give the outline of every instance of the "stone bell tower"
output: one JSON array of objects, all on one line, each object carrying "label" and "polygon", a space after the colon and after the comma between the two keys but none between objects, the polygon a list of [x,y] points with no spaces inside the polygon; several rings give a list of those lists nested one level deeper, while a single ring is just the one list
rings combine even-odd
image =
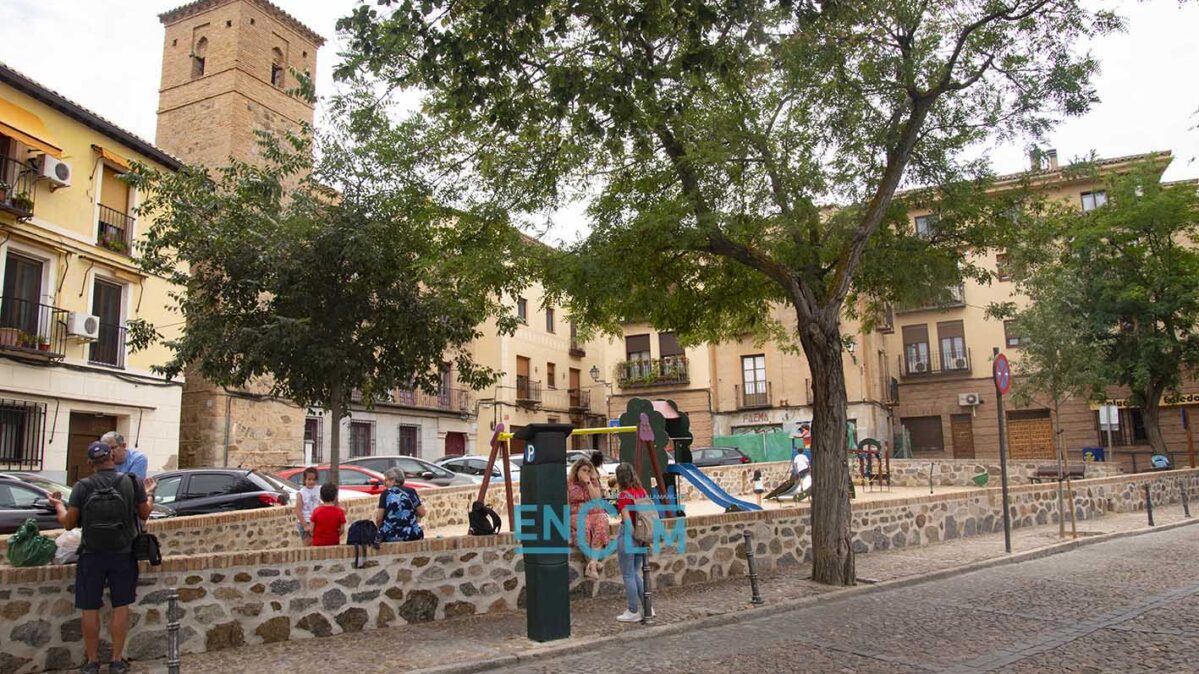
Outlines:
[{"label": "stone bell tower", "polygon": [[[156,144],[189,164],[217,167],[227,164],[231,157],[253,163],[261,156],[255,131],[285,132],[313,122],[313,105],[286,92],[298,85],[292,71],[315,73],[317,52],[324,42],[320,35],[268,0],[197,0],[159,15],[165,29]],[[184,467],[229,465],[250,467],[283,465],[302,461],[305,409],[253,392],[229,392],[189,372],[184,388],[180,432],[180,465]]]}]

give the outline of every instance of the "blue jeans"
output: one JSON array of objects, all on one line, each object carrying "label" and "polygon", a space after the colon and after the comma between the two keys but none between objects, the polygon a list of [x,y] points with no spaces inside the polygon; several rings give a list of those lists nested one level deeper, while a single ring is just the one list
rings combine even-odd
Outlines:
[{"label": "blue jeans", "polygon": [[626,592],[628,611],[635,613],[639,613],[644,593],[644,578],[641,571],[645,558],[645,553],[626,552],[626,545],[637,545],[631,541],[631,530],[626,535],[626,525],[622,525],[618,533],[617,557]]}]

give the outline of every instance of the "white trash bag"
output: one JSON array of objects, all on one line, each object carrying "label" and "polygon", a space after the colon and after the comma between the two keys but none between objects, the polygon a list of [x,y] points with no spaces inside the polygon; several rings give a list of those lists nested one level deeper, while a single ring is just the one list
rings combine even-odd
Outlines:
[{"label": "white trash bag", "polygon": [[57,537],[56,542],[57,550],[53,560],[53,564],[62,565],[76,563],[78,560],[78,550],[81,543],[81,529],[76,528],[72,530],[65,532]]}]

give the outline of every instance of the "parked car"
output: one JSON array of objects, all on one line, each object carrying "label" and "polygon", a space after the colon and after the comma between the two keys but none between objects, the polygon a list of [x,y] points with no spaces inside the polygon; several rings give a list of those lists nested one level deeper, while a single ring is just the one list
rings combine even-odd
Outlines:
[{"label": "parked car", "polygon": [[475,484],[475,481],[468,477],[448,470],[426,460],[404,455],[386,455],[354,458],[346,460],[343,465],[348,465],[358,466],[381,473],[393,467],[403,470],[406,480],[414,480],[431,483],[437,486],[459,486]]},{"label": "parked car", "polygon": [[[27,518],[34,517],[40,530],[58,529],[60,526],[57,521],[55,510],[48,499],[52,492],[59,492],[64,501],[68,501],[71,489],[65,485],[58,484],[35,473],[0,473],[0,534],[13,534]],[[172,509],[157,505],[151,510],[151,519],[176,515]]]},{"label": "parked car", "polygon": [[751,459],[738,449],[731,447],[704,447],[691,449],[693,464],[698,467],[704,467],[745,464],[750,463]]},{"label": "parked car", "polygon": [[[299,490],[300,486],[296,484],[272,474],[260,473],[261,476],[269,482],[288,493],[290,502],[294,504],[294,499],[296,494]],[[366,498],[371,498],[369,494],[359,491],[350,490],[345,488],[338,489],[338,499],[343,502],[348,500],[352,500]]]},{"label": "parked car", "polygon": [[[476,484],[481,483],[487,467],[488,457],[477,455],[457,456],[444,458],[437,462],[439,466],[458,474],[467,476]],[[502,462],[497,459],[492,468],[491,481],[503,480]],[[513,484],[520,481],[520,465],[510,460],[509,465],[509,471]]]},{"label": "parked car", "polygon": [[271,481],[268,476],[251,469],[198,468],[164,472],[153,476],[157,482],[154,498],[155,504],[168,506],[181,515],[205,514],[286,505],[290,502],[290,494]]},{"label": "parked car", "polygon": [[[341,464],[338,471],[338,484],[342,489],[366,493],[370,495],[376,495],[385,490],[385,480],[383,474],[360,466]],[[296,485],[302,485],[304,467],[294,467],[280,471],[276,475],[280,478],[286,480]],[[323,484],[330,480],[330,464],[323,464],[316,467],[318,471],[318,483]],[[405,485],[415,489],[425,489],[436,488],[434,484],[422,481],[406,479]]]}]

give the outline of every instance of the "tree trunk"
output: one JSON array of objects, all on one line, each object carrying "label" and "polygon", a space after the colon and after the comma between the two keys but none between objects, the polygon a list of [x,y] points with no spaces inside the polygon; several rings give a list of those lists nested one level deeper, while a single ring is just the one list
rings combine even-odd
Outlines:
[{"label": "tree trunk", "polygon": [[1141,411],[1146,433],[1149,443],[1156,454],[1166,454],[1167,448],[1161,433],[1160,420],[1160,401],[1165,387],[1160,386],[1150,386],[1146,392],[1141,407]]},{"label": "tree trunk", "polygon": [[331,482],[339,485],[339,476],[341,440],[340,422],[345,412],[341,396],[341,387],[335,385],[331,391],[331,399],[329,407],[331,419],[331,436],[330,457],[329,461],[330,469],[329,473]]},{"label": "tree trunk", "polygon": [[1059,475],[1057,490],[1058,513],[1059,519],[1059,538],[1065,538],[1065,517],[1063,487],[1063,481],[1065,473],[1065,452],[1060,419],[1060,399],[1056,396],[1053,400],[1053,422],[1054,442],[1056,450]]},{"label": "tree trunk", "polygon": [[800,320],[799,335],[812,375],[814,401],[812,431],[813,452],[811,514],[813,553],[813,580],[823,584],[843,586],[856,584],[856,575],[850,528],[851,514],[848,494],[846,386],[842,364],[842,346],[839,322],[839,311],[827,309],[818,314],[815,321]]}]

